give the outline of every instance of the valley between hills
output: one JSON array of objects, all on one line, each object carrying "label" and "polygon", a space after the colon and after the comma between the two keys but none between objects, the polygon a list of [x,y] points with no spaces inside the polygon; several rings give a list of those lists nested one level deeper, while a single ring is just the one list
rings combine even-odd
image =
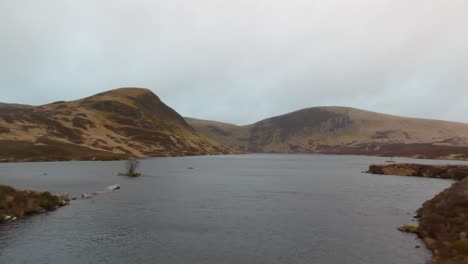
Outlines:
[{"label": "valley between hills", "polygon": [[400,117],[345,107],[314,107],[263,120],[251,125],[239,126],[231,124],[183,117],[164,103],[151,90],[139,88],[120,88],[73,101],[62,101],[39,106],[33,106],[17,104],[0,104],[0,161],[106,160],[126,159],[132,157],[184,156],[252,153],[310,153],[413,157],[418,158],[464,160],[468,158],[468,124],[435,120]]},{"label": "valley between hills", "polygon": [[[0,103],[0,162],[35,161],[99,160],[115,160],[150,157],[236,154],[249,153],[306,153],[339,154],[455,160],[468,160],[468,124],[435,120],[400,117],[345,107],[313,107],[266,119],[250,125],[240,126],[226,123],[183,117],[164,103],[151,90],[138,88],[120,88],[73,101],[61,101],[39,106]],[[457,179],[461,181],[424,204],[418,212],[420,227],[410,227],[434,254],[433,263],[466,263],[467,248],[466,231],[466,191],[467,180],[466,166],[431,166],[408,164],[370,166],[370,172],[379,174],[402,175]],[[1,186],[0,222],[28,215],[54,210],[63,204],[62,197],[39,192],[16,190],[7,186]]]}]

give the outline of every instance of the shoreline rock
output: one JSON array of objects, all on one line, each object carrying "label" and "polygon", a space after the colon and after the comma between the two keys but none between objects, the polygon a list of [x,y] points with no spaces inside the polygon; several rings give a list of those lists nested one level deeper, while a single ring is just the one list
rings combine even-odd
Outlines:
[{"label": "shoreline rock", "polygon": [[111,185],[107,187],[106,186],[106,190],[108,190],[112,191],[120,189],[122,187],[118,184],[113,184],[115,185]]},{"label": "shoreline rock", "polygon": [[418,164],[400,163],[391,164],[371,165],[367,173],[383,175],[409,176],[420,177],[433,178],[444,179],[461,180],[467,176],[468,176],[468,165],[436,165]]},{"label": "shoreline rock", "polygon": [[90,194],[91,193],[83,193],[78,197],[73,197],[70,199],[75,200],[81,199],[80,200],[90,199],[100,195],[108,193],[121,189],[121,187],[119,184],[116,184],[108,186],[103,190],[94,192]]},{"label": "shoreline rock", "polygon": [[112,192],[120,189],[121,187],[118,183],[107,187],[102,191],[95,192],[91,195],[87,193],[83,193],[78,197],[65,193],[53,195],[48,192],[40,192],[29,190],[19,190],[9,186],[0,185],[0,223],[13,221],[26,216],[38,214],[43,214],[57,209],[64,206],[69,205],[72,200],[85,199],[89,199],[99,195]]}]

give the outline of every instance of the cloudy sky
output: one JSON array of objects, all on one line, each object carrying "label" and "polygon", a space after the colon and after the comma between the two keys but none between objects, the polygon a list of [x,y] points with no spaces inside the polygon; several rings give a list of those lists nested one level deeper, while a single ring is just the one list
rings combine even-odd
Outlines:
[{"label": "cloudy sky", "polygon": [[0,102],[13,102],[31,104],[44,104],[52,101],[76,99],[114,88],[127,86],[148,87],[182,115],[245,124],[267,117],[307,107],[326,105],[341,105],[394,114],[468,122],[468,1],[464,0],[287,0],[46,0],[0,0]]}]

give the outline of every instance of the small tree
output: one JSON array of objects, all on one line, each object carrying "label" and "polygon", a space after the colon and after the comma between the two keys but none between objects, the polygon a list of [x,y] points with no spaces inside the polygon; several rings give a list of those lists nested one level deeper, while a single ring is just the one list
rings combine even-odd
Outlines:
[{"label": "small tree", "polygon": [[138,170],[140,166],[140,162],[138,160],[134,159],[131,159],[127,161],[125,165],[126,169],[126,172],[120,174],[122,175],[134,177],[140,176],[141,174]]}]

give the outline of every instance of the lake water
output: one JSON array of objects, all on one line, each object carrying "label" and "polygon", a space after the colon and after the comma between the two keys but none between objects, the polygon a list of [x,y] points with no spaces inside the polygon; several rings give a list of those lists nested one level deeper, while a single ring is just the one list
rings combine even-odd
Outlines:
[{"label": "lake water", "polygon": [[[370,164],[385,162],[384,158],[356,156],[310,155],[264,155],[217,156],[145,159],[141,164],[142,176],[134,179],[115,175],[124,168],[124,162],[82,162],[20,163],[0,164],[0,183],[17,187],[75,194],[98,191],[117,183],[123,186],[121,190],[86,200],[73,201],[71,205],[50,213],[0,225],[0,263],[123,263],[205,263],[214,264],[227,263],[240,264],[305,263],[422,264],[431,256],[416,237],[396,231],[397,226],[414,223],[413,216],[422,203],[449,186],[452,182],[443,180],[363,174]],[[448,163],[443,162],[402,159],[395,160],[407,162]]]}]

